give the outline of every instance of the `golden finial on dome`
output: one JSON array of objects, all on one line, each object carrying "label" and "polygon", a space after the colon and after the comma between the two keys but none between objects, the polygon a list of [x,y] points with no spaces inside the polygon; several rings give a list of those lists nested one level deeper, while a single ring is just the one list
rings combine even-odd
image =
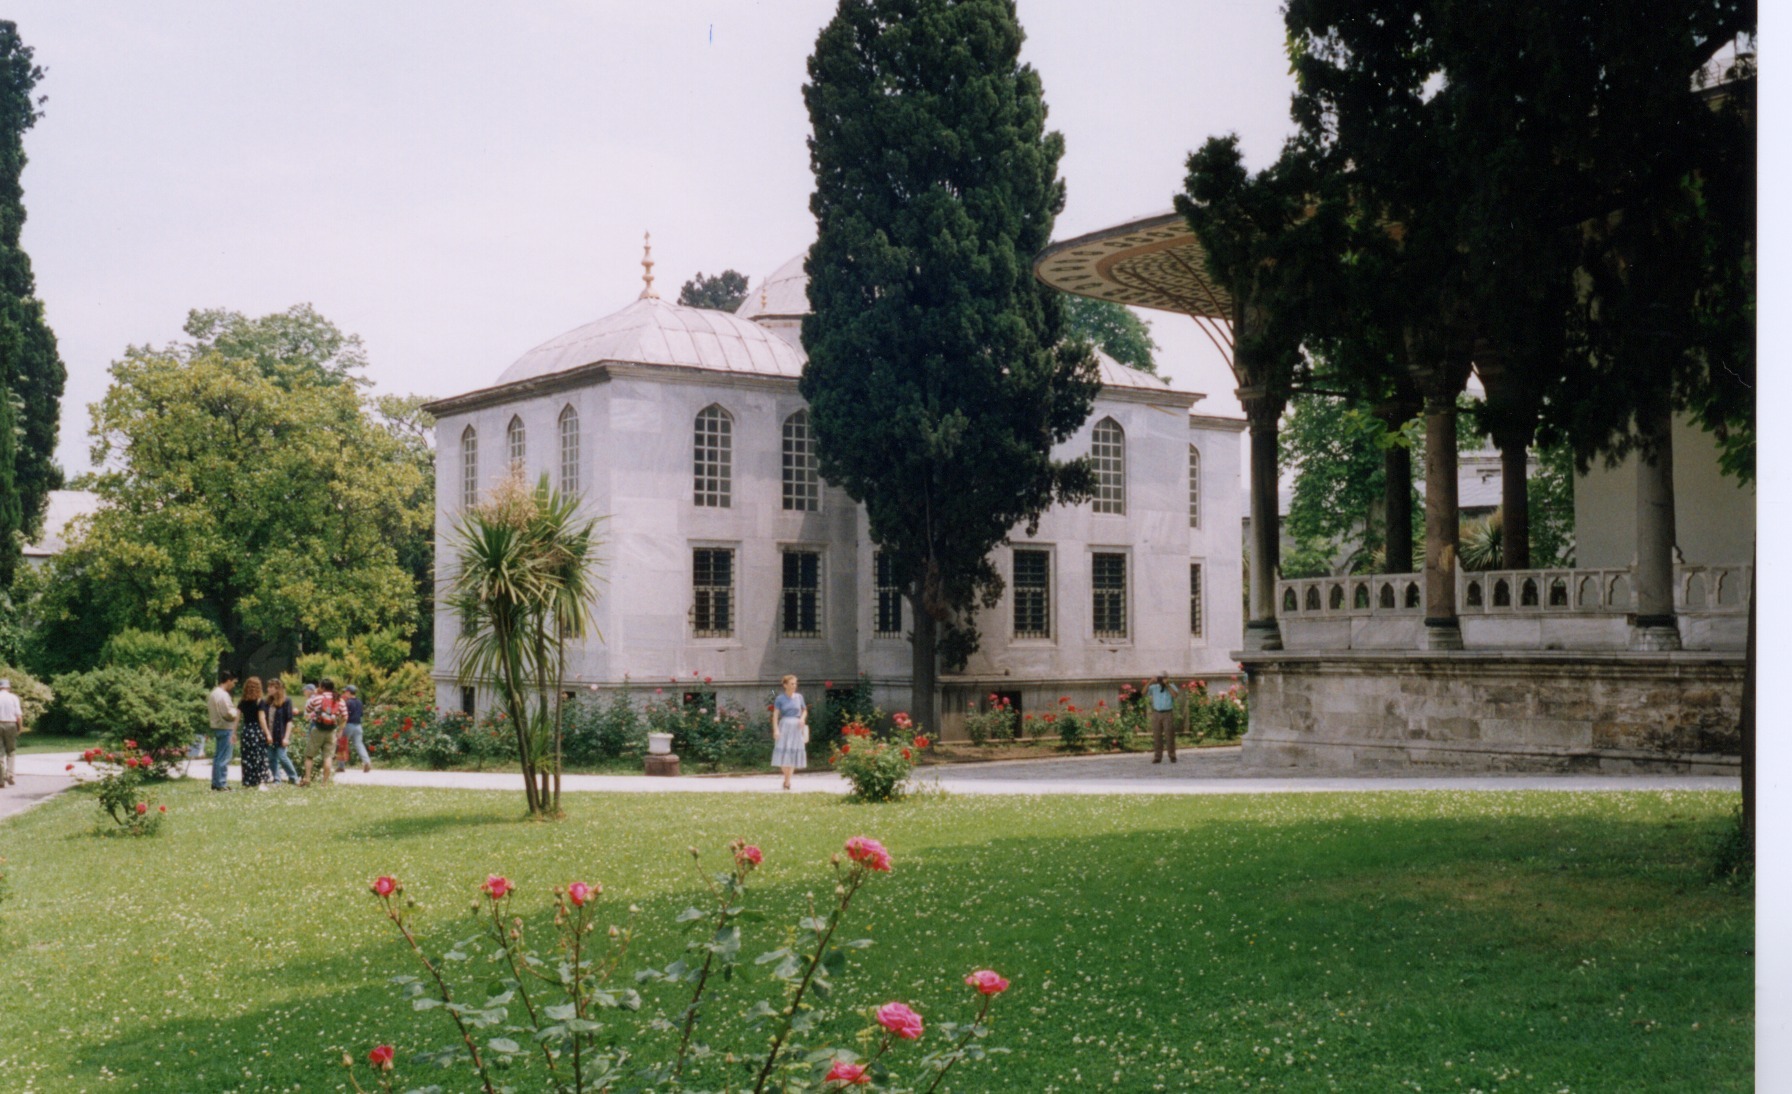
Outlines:
[{"label": "golden finial on dome", "polygon": [[654,277],[652,271],[654,263],[651,257],[651,233],[647,231],[644,235],[644,256],[642,260],[644,287],[638,299],[658,299],[658,295],[653,288]]}]

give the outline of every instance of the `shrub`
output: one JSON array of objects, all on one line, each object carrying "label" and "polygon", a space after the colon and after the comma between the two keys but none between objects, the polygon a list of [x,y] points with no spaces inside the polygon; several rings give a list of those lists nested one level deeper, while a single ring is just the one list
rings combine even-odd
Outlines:
[{"label": "shrub", "polygon": [[[766,970],[770,981],[735,1026],[739,1046],[703,1044],[718,997],[753,983],[742,969],[743,926],[764,918],[747,909],[748,881],[765,856],[742,839],[730,844],[727,868],[706,876],[706,892],[676,918],[692,935],[681,956],[662,967],[641,968],[633,979],[648,991],[669,987],[680,997],[644,1010],[641,991],[612,983],[635,937],[633,916],[599,934],[601,885],[575,881],[553,891],[552,947],[545,955],[534,950],[515,906],[517,889],[504,875],[488,876],[472,906],[479,932],[433,961],[425,954],[410,923],[417,908],[396,878],[381,875],[369,886],[381,910],[416,958],[424,974],[393,977],[417,1011],[439,1011],[454,1028],[454,1043],[412,1056],[417,1065],[471,1070],[485,1091],[497,1091],[493,1070],[533,1075],[501,1089],[610,1090],[714,1089],[749,1090],[838,1090],[874,1082],[883,1090],[936,1090],[958,1062],[987,1059],[988,1010],[1010,982],[987,968],[965,976],[975,1016],[969,1023],[935,1022],[929,1032],[921,1013],[894,999],[866,1014],[866,1027],[855,1040],[871,1054],[867,1058],[819,1039],[834,980],[846,971],[848,954],[872,942],[837,938],[855,894],[878,874],[892,871],[892,858],[879,842],[858,835],[832,858],[832,905],[810,906],[777,948],[758,954],[750,967]],[[380,1090],[412,1089],[412,1082],[394,1083],[398,1052],[380,1043],[365,1055]],[[910,1065],[919,1074],[907,1085],[893,1071],[902,1047],[931,1032],[930,1051]],[[451,970],[472,968],[476,956],[497,975],[476,969],[454,985]],[[354,1089],[361,1090],[353,1057],[343,1056]],[[630,1023],[669,1035],[630,1036]],[[673,1013],[677,1022],[642,1016]]]},{"label": "shrub", "polygon": [[214,626],[202,620],[189,618],[182,621],[174,631],[164,632],[127,629],[112,635],[101,648],[100,664],[151,670],[186,682],[192,686],[202,686],[213,677],[217,669],[220,654],[228,650],[228,645]]},{"label": "shrub", "polygon": [[143,752],[155,759],[154,775],[164,775],[169,764],[178,759],[197,735],[206,731],[209,724],[203,690],[187,681],[155,670],[109,665],[85,672],[60,675],[53,680],[54,698],[41,724],[46,731],[77,735],[101,734],[104,739],[120,746],[127,739],[136,741]]},{"label": "shrub", "polygon": [[[1121,709],[1109,708],[1104,700],[1098,702],[1096,707],[1082,716],[1082,734],[1093,739],[1100,748],[1107,750],[1131,750],[1134,727]],[[1085,742],[1079,739],[1078,746],[1082,746]]]},{"label": "shrub", "polygon": [[133,836],[153,836],[158,832],[167,811],[165,805],[158,805],[153,796],[143,791],[143,783],[158,765],[157,760],[140,749],[136,740],[126,740],[119,751],[103,748],[88,749],[81,759],[101,775],[97,784],[99,804],[123,834]]},{"label": "shrub", "polygon": [[1248,698],[1241,686],[1236,683],[1217,696],[1209,692],[1204,682],[1194,681],[1184,690],[1186,719],[1195,740],[1236,740],[1248,730]]},{"label": "shrub", "polygon": [[1055,727],[1059,735],[1062,749],[1066,751],[1082,751],[1086,748],[1087,728],[1084,717],[1080,709],[1066,699],[1061,699],[1062,710],[1055,714]]},{"label": "shrub", "polygon": [[431,698],[430,665],[407,660],[409,641],[395,632],[387,631],[361,635],[346,641],[339,639],[329,642],[325,651],[302,655],[296,660],[295,671],[300,683],[330,678],[340,686],[355,683],[360,697],[368,706],[389,705],[426,705]]},{"label": "shrub", "polygon": [[639,758],[645,754],[647,746],[647,722],[626,688],[603,698],[595,695],[575,697],[563,710],[563,751],[565,759],[570,763],[587,764]]},{"label": "shrub", "polygon": [[1010,700],[995,693],[989,693],[987,709],[979,711],[974,703],[968,706],[964,723],[967,734],[974,745],[983,746],[992,738],[1012,739],[1017,735],[1019,720]]},{"label": "shrub", "polygon": [[898,712],[891,718],[896,737],[878,737],[862,722],[855,721],[842,728],[842,739],[832,750],[829,761],[851,784],[849,799],[864,802],[884,802],[898,800],[907,793],[909,778],[921,752],[930,746],[930,741],[904,712]]},{"label": "shrub", "polygon": [[53,692],[50,686],[18,668],[0,662],[0,677],[11,681],[11,689],[20,700],[23,710],[24,727],[36,729],[39,720],[53,699]]},{"label": "shrub", "polygon": [[873,702],[871,684],[867,675],[861,673],[850,688],[837,689],[832,686],[832,681],[824,681],[826,701],[821,721],[822,729],[818,743],[828,747],[840,740],[844,726],[855,723],[870,724],[878,720],[879,714]]},{"label": "shrub", "polygon": [[440,711],[432,705],[380,707],[364,723],[364,738],[371,754],[384,758],[412,760],[439,771],[463,761],[472,761],[476,767],[513,763],[516,757],[516,738],[501,712],[490,713],[476,720],[458,711]]}]

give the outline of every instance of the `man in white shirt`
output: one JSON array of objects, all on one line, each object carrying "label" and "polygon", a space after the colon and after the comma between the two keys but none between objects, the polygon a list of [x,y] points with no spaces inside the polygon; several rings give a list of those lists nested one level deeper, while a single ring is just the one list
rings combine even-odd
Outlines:
[{"label": "man in white shirt", "polygon": [[219,675],[218,685],[208,696],[209,723],[216,743],[213,761],[211,788],[215,791],[228,791],[228,764],[231,757],[234,729],[241,716],[231,696],[231,687],[236,679],[235,673],[224,669]]},{"label": "man in white shirt", "polygon": [[22,706],[19,699],[11,690],[10,679],[0,679],[0,784],[8,786],[14,785],[15,754],[23,720]]}]

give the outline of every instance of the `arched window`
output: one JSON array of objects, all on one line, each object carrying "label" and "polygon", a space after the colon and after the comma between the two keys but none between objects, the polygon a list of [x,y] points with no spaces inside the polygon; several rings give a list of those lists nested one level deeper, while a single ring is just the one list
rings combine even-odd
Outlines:
[{"label": "arched window", "polygon": [[732,418],[721,406],[712,404],[696,415],[693,453],[694,505],[702,507],[731,507]]},{"label": "arched window", "polygon": [[464,429],[461,439],[462,481],[461,499],[463,507],[470,508],[477,504],[479,483],[478,462],[478,441],[475,429],[469,425]]},{"label": "arched window", "polygon": [[580,423],[578,412],[568,404],[561,412],[558,418],[560,449],[560,490],[568,495],[580,492]]},{"label": "arched window", "polygon": [[509,423],[506,433],[509,457],[509,468],[512,474],[520,473],[523,469],[526,457],[526,430],[519,416],[513,416]]},{"label": "arched window", "polygon": [[1091,453],[1096,479],[1094,498],[1094,513],[1125,514],[1125,442],[1123,430],[1112,418],[1104,418],[1094,426]]},{"label": "arched window", "polygon": [[787,417],[783,423],[782,446],[782,506],[784,510],[803,511],[819,511],[820,488],[815,451],[810,429],[810,418],[807,410],[800,410]]},{"label": "arched window", "polygon": [[1189,485],[1188,489],[1189,523],[1190,528],[1199,528],[1200,494],[1200,455],[1198,449],[1191,443],[1188,453],[1188,461]]}]

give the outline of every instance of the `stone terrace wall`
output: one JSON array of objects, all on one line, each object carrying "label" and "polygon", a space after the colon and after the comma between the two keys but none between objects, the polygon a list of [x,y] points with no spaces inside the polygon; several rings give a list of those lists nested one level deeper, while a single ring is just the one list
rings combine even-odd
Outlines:
[{"label": "stone terrace wall", "polygon": [[1742,655],[1701,652],[1652,653],[1565,653],[1473,650],[1452,652],[1376,651],[1246,653],[1241,655],[1250,675],[1250,730],[1243,742],[1243,765],[1260,770],[1295,768],[1308,771],[1617,772],[1733,773],[1739,770],[1738,730],[1743,676]]}]

